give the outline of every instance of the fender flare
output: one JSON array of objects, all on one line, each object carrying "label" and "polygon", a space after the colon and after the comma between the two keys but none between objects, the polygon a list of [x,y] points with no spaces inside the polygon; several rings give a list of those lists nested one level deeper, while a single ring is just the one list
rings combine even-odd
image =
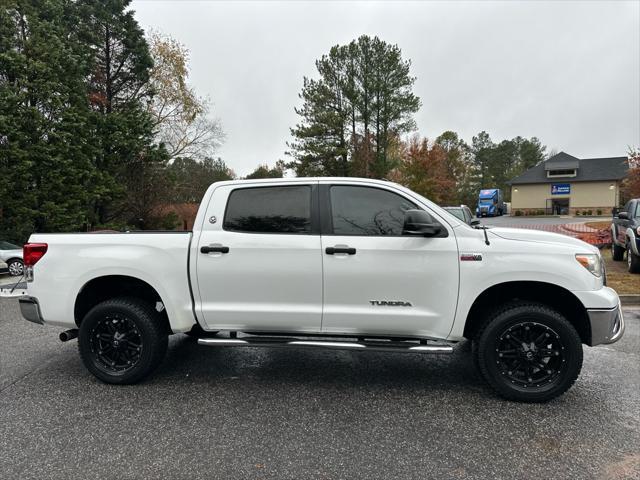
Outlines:
[{"label": "fender flare", "polygon": [[636,233],[632,227],[628,227],[626,231],[626,235],[628,243],[629,246],[635,255],[640,256],[640,251],[636,237]]},{"label": "fender flare", "polygon": [[610,227],[612,242],[612,244],[614,244],[618,245],[617,240],[616,227],[614,223],[612,223]]}]

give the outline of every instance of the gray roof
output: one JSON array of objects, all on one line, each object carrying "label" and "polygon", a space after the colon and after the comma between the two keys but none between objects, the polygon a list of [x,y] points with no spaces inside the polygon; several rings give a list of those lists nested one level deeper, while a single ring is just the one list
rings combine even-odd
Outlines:
[{"label": "gray roof", "polygon": [[[521,184],[572,182],[604,181],[613,180],[620,180],[627,176],[628,170],[628,161],[627,157],[617,157],[582,159],[578,159],[561,151],[560,153],[529,169],[509,182],[511,185]],[[552,169],[570,169],[577,168],[577,175],[574,177],[563,177],[547,178],[547,170]],[[575,165],[576,160],[579,163]]]},{"label": "gray roof", "polygon": [[575,169],[579,168],[579,159],[563,152],[560,152],[547,160],[544,163],[545,170]]}]

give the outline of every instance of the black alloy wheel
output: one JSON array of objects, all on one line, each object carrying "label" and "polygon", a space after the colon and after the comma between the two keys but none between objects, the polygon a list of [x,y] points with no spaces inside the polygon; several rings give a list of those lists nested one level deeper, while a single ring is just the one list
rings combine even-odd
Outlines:
[{"label": "black alloy wheel", "polygon": [[139,330],[131,319],[118,313],[103,316],[96,324],[90,334],[91,351],[95,358],[96,366],[107,374],[114,375],[121,374],[135,367],[139,362],[143,346],[143,341]]},{"label": "black alloy wheel", "polygon": [[502,375],[517,386],[525,388],[537,388],[557,380],[564,363],[564,347],[558,334],[547,326],[534,322],[519,322],[504,330],[498,338],[498,342],[494,357]]}]

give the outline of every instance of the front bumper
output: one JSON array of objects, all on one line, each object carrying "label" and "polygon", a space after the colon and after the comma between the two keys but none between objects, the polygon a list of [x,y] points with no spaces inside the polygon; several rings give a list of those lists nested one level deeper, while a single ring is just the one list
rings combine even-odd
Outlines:
[{"label": "front bumper", "polygon": [[45,323],[42,317],[38,301],[35,297],[28,296],[24,296],[19,298],[19,302],[21,314],[25,320],[42,325]]},{"label": "front bumper", "polygon": [[617,306],[611,309],[587,309],[591,330],[591,339],[590,346],[595,346],[601,344],[610,344],[616,342],[623,336],[625,328],[624,320],[621,306],[619,302]]}]

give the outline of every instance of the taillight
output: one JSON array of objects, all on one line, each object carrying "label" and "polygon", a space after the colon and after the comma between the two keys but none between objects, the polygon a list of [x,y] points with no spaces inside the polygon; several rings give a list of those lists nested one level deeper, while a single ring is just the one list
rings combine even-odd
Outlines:
[{"label": "taillight", "polygon": [[45,243],[28,243],[23,246],[23,262],[26,267],[32,266],[36,264],[44,255],[47,251],[49,245]]}]

